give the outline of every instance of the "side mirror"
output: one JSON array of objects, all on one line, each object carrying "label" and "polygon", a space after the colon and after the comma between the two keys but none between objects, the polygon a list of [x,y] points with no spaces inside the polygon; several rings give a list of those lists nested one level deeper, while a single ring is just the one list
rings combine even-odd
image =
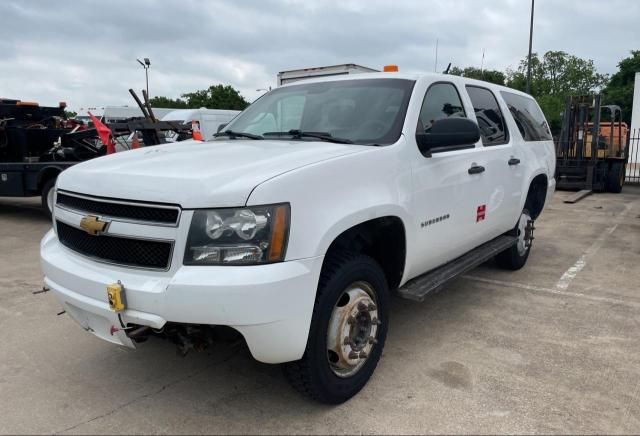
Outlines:
[{"label": "side mirror", "polygon": [[474,144],[480,139],[480,133],[478,125],[472,120],[465,118],[446,118],[435,121],[427,133],[416,133],[416,141],[420,150],[425,156],[430,157],[433,149],[437,149],[441,151],[467,145]]},{"label": "side mirror", "polygon": [[219,125],[217,129],[217,133],[218,133],[224,129],[228,124],[229,123],[223,123]]}]

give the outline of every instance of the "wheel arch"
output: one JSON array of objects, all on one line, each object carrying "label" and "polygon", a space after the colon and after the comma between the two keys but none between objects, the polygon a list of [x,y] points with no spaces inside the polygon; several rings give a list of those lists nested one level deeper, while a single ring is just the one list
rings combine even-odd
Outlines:
[{"label": "wheel arch", "polygon": [[400,216],[391,214],[360,221],[338,231],[326,246],[325,251],[325,261],[334,251],[345,251],[365,254],[373,258],[382,268],[386,276],[389,289],[394,289],[398,287],[402,279],[406,265],[407,241],[406,230],[404,222]]},{"label": "wheel arch", "polygon": [[540,173],[532,177],[528,185],[527,194],[524,201],[523,207],[528,209],[533,220],[538,218],[545,206],[549,181],[548,176],[544,173]]},{"label": "wheel arch", "polygon": [[37,183],[37,187],[38,193],[41,193],[42,189],[47,181],[51,180],[52,178],[56,178],[64,169],[58,166],[52,165],[51,166],[47,166],[40,170],[38,174]]}]

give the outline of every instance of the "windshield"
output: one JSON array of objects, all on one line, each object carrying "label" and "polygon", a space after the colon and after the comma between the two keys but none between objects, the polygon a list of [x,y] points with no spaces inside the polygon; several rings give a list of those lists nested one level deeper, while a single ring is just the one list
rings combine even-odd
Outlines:
[{"label": "windshield", "polygon": [[414,81],[402,79],[364,79],[302,84],[276,89],[257,100],[228,125],[223,132],[229,131],[239,136],[243,134],[259,135],[269,139],[277,139],[322,140],[317,137],[305,136],[304,132],[329,136],[358,144],[372,144],[385,145],[395,143],[400,135]]}]

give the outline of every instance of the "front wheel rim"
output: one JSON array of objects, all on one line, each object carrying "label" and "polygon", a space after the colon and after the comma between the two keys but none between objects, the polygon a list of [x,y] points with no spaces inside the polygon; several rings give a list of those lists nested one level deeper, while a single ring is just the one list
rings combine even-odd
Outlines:
[{"label": "front wheel rim", "polygon": [[378,328],[380,324],[378,307],[373,287],[367,282],[359,281],[353,283],[345,289],[339,297],[333,309],[327,332],[327,357],[330,369],[337,376],[343,378],[351,377],[361,369],[370,357],[373,348],[377,343]]}]

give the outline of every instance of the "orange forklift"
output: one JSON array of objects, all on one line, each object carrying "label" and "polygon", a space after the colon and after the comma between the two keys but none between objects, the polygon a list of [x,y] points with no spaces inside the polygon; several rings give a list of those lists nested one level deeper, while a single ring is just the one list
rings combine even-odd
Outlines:
[{"label": "orange forklift", "polygon": [[563,115],[562,129],[557,143],[556,181],[558,189],[579,190],[576,194],[565,201],[573,204],[593,192],[607,192],[620,193],[624,183],[626,166],[628,159],[628,127],[621,119],[621,108],[615,105],[601,105],[602,95],[589,96],[568,97]]}]

